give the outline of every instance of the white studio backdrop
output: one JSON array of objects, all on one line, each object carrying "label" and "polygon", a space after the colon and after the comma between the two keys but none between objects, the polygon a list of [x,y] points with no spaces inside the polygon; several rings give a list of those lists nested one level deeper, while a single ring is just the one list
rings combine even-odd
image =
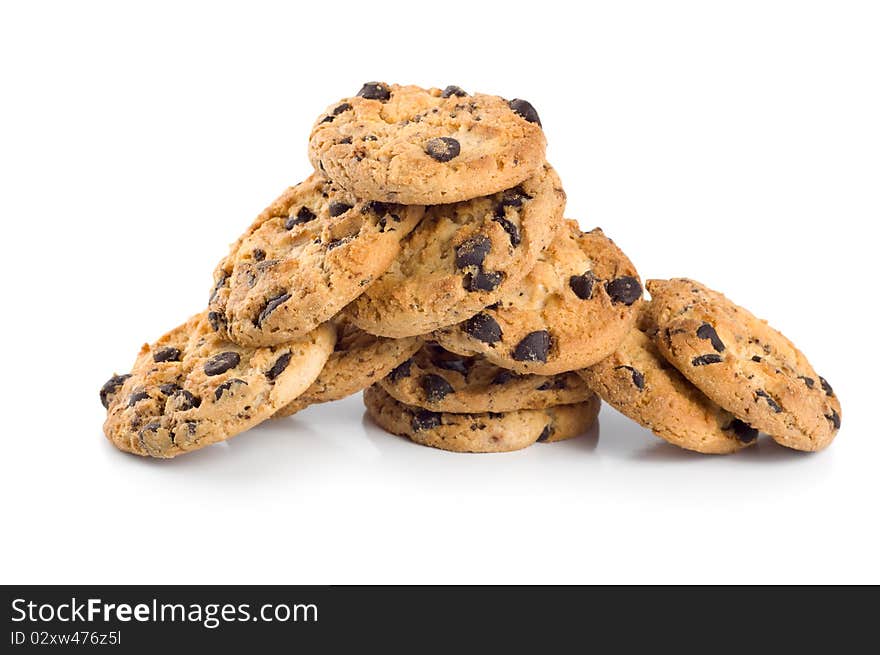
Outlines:
[{"label": "white studio backdrop", "polygon": [[[880,209],[880,7],[872,2],[464,3],[215,3],[9,2],[0,7],[0,210],[3,221],[3,436],[0,583],[663,582],[879,582],[877,513],[880,442],[875,418],[874,265]],[[311,124],[324,108],[372,79],[477,90],[530,100],[540,114],[549,140],[548,155],[568,191],[567,216],[604,229],[632,259],[643,277],[690,276],[720,290],[787,333],[843,398],[843,429],[830,450],[813,456],[789,452],[764,439],[758,448],[727,458],[702,457],[675,450],[605,406],[597,431],[580,440],[496,456],[455,455],[417,446],[377,430],[364,416],[360,397],[306,411],[207,450],[164,463],[119,454],[103,439],[97,389],[112,372],[128,368],[139,349],[205,306],[214,266],[229,244],[282,189],[310,173],[305,147]]]}]

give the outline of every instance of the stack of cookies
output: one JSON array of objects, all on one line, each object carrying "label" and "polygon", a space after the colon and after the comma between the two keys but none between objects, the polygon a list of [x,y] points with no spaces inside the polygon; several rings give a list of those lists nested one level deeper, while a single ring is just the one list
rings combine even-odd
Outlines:
[{"label": "stack of cookies", "polygon": [[759,429],[790,448],[816,451],[831,442],[840,424],[840,405],[829,385],[786,338],[716,292],[690,280],[650,281],[651,302],[645,302],[638,273],[624,253],[599,229],[583,232],[576,221],[564,219],[566,196],[557,172],[545,161],[546,141],[536,109],[524,100],[469,93],[454,85],[441,90],[372,82],[355,96],[334,103],[316,119],[308,149],[315,173],[289,189],[260,214],[217,267],[207,308],[151,345],[144,345],[129,374],[113,376],[100,391],[108,413],[104,433],[120,449],[141,455],[172,457],[231,437],[267,419],[290,415],[312,404],[337,400],[363,390],[368,414],[383,429],[423,444],[454,451],[497,452],[579,436],[595,422],[601,398],[674,445],[701,452],[727,454],[755,442]]}]

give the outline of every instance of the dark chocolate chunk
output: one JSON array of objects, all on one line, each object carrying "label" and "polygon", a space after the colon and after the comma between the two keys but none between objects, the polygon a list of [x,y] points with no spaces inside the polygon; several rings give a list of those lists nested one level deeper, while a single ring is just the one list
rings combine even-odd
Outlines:
[{"label": "dark chocolate chunk", "polygon": [[274,381],[287,367],[291,359],[291,353],[288,352],[281,355],[266,373],[266,377],[270,380]]},{"label": "dark chocolate chunk", "polygon": [[517,361],[532,361],[547,362],[551,344],[551,338],[549,332],[541,330],[529,333],[518,343],[512,353],[513,359]]},{"label": "dark chocolate chunk", "polygon": [[805,384],[809,389],[813,389],[815,384],[815,380],[812,378],[805,376],[798,376]]},{"label": "dark chocolate chunk", "polygon": [[615,370],[620,369],[624,369],[628,370],[631,374],[633,384],[636,388],[640,390],[644,390],[645,386],[645,382],[644,375],[634,367],[625,365],[615,367]]},{"label": "dark chocolate chunk", "polygon": [[345,213],[351,209],[352,205],[346,203],[340,202],[331,202],[328,209],[330,217],[337,217]]},{"label": "dark chocolate chunk", "polygon": [[413,414],[411,422],[411,426],[414,431],[419,431],[436,428],[441,425],[441,415],[442,414],[423,409],[418,411]]},{"label": "dark chocolate chunk", "polygon": [[411,367],[413,362],[412,358],[409,358],[393,369],[389,375],[390,380],[395,383],[405,378],[410,377],[411,371]]},{"label": "dark chocolate chunk", "polygon": [[464,332],[473,338],[484,343],[492,344],[501,340],[502,336],[502,329],[495,319],[491,316],[485,313],[479,313],[464,322],[463,327]]},{"label": "dark chocolate chunk", "polygon": [[512,371],[504,369],[500,371],[493,379],[491,383],[493,385],[501,385],[505,384],[510,381],[521,376]]},{"label": "dark chocolate chunk", "polygon": [[171,396],[182,388],[178,384],[172,383],[167,383],[159,386],[159,392],[166,396]]},{"label": "dark chocolate chunk", "polygon": [[521,237],[518,228],[513,222],[506,218],[504,207],[503,205],[499,205],[496,209],[493,218],[494,221],[499,223],[508,234],[512,246],[518,246],[521,242]]},{"label": "dark chocolate chunk", "polygon": [[213,376],[221,374],[239,365],[241,359],[239,353],[232,351],[227,351],[218,354],[209,359],[204,365],[204,371],[207,376]]},{"label": "dark chocolate chunk", "polygon": [[775,399],[770,396],[766,391],[759,389],[755,393],[758,398],[764,398],[769,406],[773,411],[775,413],[781,413],[783,410],[781,406],[777,403]]},{"label": "dark chocolate chunk", "polygon": [[145,438],[148,433],[157,433],[161,426],[159,422],[154,421],[147,424],[140,429],[138,434],[139,440],[143,443]]},{"label": "dark chocolate chunk", "polygon": [[332,116],[337,116],[345,111],[352,110],[352,105],[346,102],[339,105],[332,111]]},{"label": "dark chocolate chunk", "polygon": [[377,82],[368,82],[363,85],[357,95],[366,99],[375,100],[386,101],[390,99],[391,93],[390,89],[384,84]]},{"label": "dark chocolate chunk", "polygon": [[542,127],[541,122],[537,112],[529,102],[521,99],[514,99],[508,102],[510,108],[516,113],[529,122],[537,124]]},{"label": "dark chocolate chunk", "polygon": [[551,427],[548,423],[545,427],[540,435],[537,440],[537,442],[545,442],[549,439],[553,432]]},{"label": "dark chocolate chunk", "polygon": [[149,394],[145,391],[142,390],[132,393],[129,397],[127,406],[130,407],[134,406],[135,404],[139,402],[150,398]]},{"label": "dark chocolate chunk", "polygon": [[483,234],[476,234],[463,241],[455,250],[455,264],[458,269],[464,269],[468,267],[481,267],[486,257],[489,253],[491,249],[491,240]]},{"label": "dark chocolate chunk", "polygon": [[434,374],[426,374],[420,378],[420,385],[425,394],[427,402],[436,402],[441,400],[449,394],[454,393],[454,389],[448,381],[440,375]]},{"label": "dark chocolate chunk", "polygon": [[291,294],[287,293],[282,293],[282,294],[272,297],[267,300],[266,304],[260,312],[255,322],[256,326],[261,326],[263,322],[267,319],[269,315],[285,302],[291,298]]},{"label": "dark chocolate chunk", "polygon": [[266,254],[265,250],[259,248],[253,249],[252,255],[255,261],[260,262],[266,259]]},{"label": "dark chocolate chunk", "polygon": [[605,288],[613,304],[624,304],[629,306],[636,302],[642,295],[642,288],[640,283],[637,278],[630,276],[623,276],[607,282],[606,281]]},{"label": "dark chocolate chunk", "polygon": [[229,276],[226,272],[222,272],[220,277],[216,281],[209,299],[209,303],[214,301],[219,291],[225,284]]},{"label": "dark chocolate chunk", "polygon": [[153,354],[153,359],[155,363],[168,362],[175,362],[180,361],[181,352],[178,348],[167,346],[157,349]]},{"label": "dark chocolate chunk", "polygon": [[587,271],[583,275],[575,276],[571,276],[569,280],[569,285],[575,295],[582,300],[589,300],[591,299],[594,286],[598,279],[591,271]]},{"label": "dark chocolate chunk", "polygon": [[449,137],[440,137],[429,140],[425,147],[425,152],[436,161],[441,162],[446,162],[450,161],[459,155],[461,150],[460,144],[456,139]]},{"label": "dark chocolate chunk", "polygon": [[186,411],[190,409],[199,407],[201,403],[201,398],[184,389],[178,389],[173,396],[176,411]]},{"label": "dark chocolate chunk", "polygon": [[122,375],[114,375],[102,386],[99,393],[100,401],[105,409],[109,409],[109,404],[115,394],[121,387],[127,379],[131,377],[130,373]]},{"label": "dark chocolate chunk", "polygon": [[377,201],[370,201],[364,205],[362,212],[371,211],[380,217],[388,214],[392,205],[389,203]]},{"label": "dark chocolate chunk", "polygon": [[556,390],[563,390],[567,388],[567,385],[564,377],[551,377],[535,389],[539,391]]},{"label": "dark chocolate chunk", "polygon": [[214,393],[215,401],[219,401],[222,396],[224,392],[229,390],[235,385],[241,384],[247,386],[247,382],[243,380],[236,378],[232,378],[217,386]]},{"label": "dark chocolate chunk", "polygon": [[481,291],[493,291],[502,281],[505,275],[500,272],[485,272],[481,270],[473,274],[467,274],[464,279],[464,286],[466,290],[470,292]]},{"label": "dark chocolate chunk", "polygon": [[756,356],[752,356],[751,360],[754,362],[759,363],[763,361],[763,360],[760,356],[754,355]]},{"label": "dark chocolate chunk", "polygon": [[502,194],[502,197],[500,203],[501,206],[521,207],[524,201],[532,199],[532,197],[528,194],[519,186],[505,190]]},{"label": "dark chocolate chunk", "polygon": [[827,396],[831,397],[835,396],[833,390],[829,383],[821,376],[819,376],[820,384]]},{"label": "dark chocolate chunk", "polygon": [[749,443],[755,440],[758,436],[758,430],[750,426],[739,419],[733,419],[730,424],[722,429],[732,431],[738,440],[743,443]]},{"label": "dark chocolate chunk", "polygon": [[226,323],[225,316],[218,312],[214,311],[210,311],[208,314],[208,319],[211,327],[215,332],[220,330],[220,328],[225,326]]},{"label": "dark chocolate chunk", "polygon": [[691,362],[693,366],[701,366],[708,365],[716,363],[720,363],[724,360],[721,356],[713,353],[709,354],[703,355],[694,358]]},{"label": "dark chocolate chunk", "polygon": [[460,87],[455,85],[449,85],[442,91],[441,96],[443,98],[448,98],[452,96],[461,97],[465,97],[469,94]]},{"label": "dark chocolate chunk", "polygon": [[298,211],[296,215],[288,217],[284,225],[285,229],[289,230],[297,225],[309,222],[317,218],[316,214],[307,207],[303,206]]},{"label": "dark chocolate chunk", "polygon": [[718,352],[722,352],[725,350],[725,346],[713,326],[708,323],[704,323],[697,329],[696,334],[699,339],[706,339],[710,340],[712,347]]},{"label": "dark chocolate chunk", "polygon": [[841,425],[841,420],[839,415],[836,410],[832,409],[830,415],[826,415],[826,417],[832,424],[835,430],[839,429]]}]

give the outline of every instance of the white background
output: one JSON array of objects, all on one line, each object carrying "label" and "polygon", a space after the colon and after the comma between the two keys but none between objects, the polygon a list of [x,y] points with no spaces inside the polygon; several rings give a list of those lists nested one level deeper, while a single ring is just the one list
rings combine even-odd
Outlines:
[{"label": "white background", "polygon": [[[875,269],[880,198],[880,19],[872,2],[603,3],[409,2],[223,3],[4,3],[0,15],[0,209],[2,220],[2,443],[0,583],[709,582],[880,582],[878,514],[880,455]],[[103,439],[97,390],[113,371],[126,371],[139,348],[205,306],[214,266],[229,244],[284,187],[307,176],[306,143],[312,121],[328,106],[374,79],[478,90],[531,100],[540,113],[549,141],[548,155],[569,191],[568,216],[605,229],[635,262],[643,278],[688,275],[717,288],[781,328],[802,348],[843,399],[843,429],[830,450],[812,456],[786,451],[764,437],[757,448],[727,458],[680,452],[605,407],[598,435],[505,455],[471,456],[435,451],[383,433],[365,421],[360,397],[316,408],[174,461],[149,461],[117,452]]]}]

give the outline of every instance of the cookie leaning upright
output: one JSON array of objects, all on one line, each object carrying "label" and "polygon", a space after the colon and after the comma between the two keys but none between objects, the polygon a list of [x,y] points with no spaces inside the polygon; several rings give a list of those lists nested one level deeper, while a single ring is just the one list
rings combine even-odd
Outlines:
[{"label": "cookie leaning upright", "polygon": [[309,157],[316,170],[361,198],[407,204],[433,204],[450,203],[493,194],[516,185],[535,173],[544,161],[546,141],[537,113],[529,103],[519,99],[508,101],[497,96],[467,93],[458,87],[450,86],[443,90],[371,82],[364,85],[357,96],[334,103],[318,118],[310,136]]},{"label": "cookie leaning upright", "polygon": [[215,285],[209,301],[209,318],[214,329],[237,343],[253,346],[274,345],[301,337],[333,317],[384,272],[399,253],[401,240],[416,226],[423,215],[424,208],[360,200],[315,173],[305,181],[287,190],[269,207],[260,214],[217,267],[214,275]]},{"label": "cookie leaning upright", "polygon": [[841,415],[840,403],[827,381],[818,375],[803,354],[782,334],[721,294],[693,280],[681,278],[669,280],[651,280],[646,283],[651,294],[650,319],[657,327],[655,341],[662,355],[710,399],[748,424],[768,434],[781,445],[804,451],[818,451],[829,445],[840,427]]},{"label": "cookie leaning upright", "polygon": [[347,310],[353,322],[362,329],[373,334],[398,338],[422,334],[463,321],[517,288],[561,226],[566,197],[558,176],[549,164],[544,164],[536,174],[514,187],[491,195],[456,203],[427,207],[423,221],[402,241],[400,254],[384,274],[359,297]]},{"label": "cookie leaning upright", "polygon": [[318,375],[331,352],[335,341],[335,328],[325,324],[300,339],[276,347],[247,348],[228,342],[212,329],[206,312],[202,312],[163,336],[154,345],[143,345],[130,374],[113,376],[101,389],[100,398],[108,412],[104,428],[107,438],[119,449],[136,454],[162,458],[173,457],[229,438],[258,424],[298,397]]}]

